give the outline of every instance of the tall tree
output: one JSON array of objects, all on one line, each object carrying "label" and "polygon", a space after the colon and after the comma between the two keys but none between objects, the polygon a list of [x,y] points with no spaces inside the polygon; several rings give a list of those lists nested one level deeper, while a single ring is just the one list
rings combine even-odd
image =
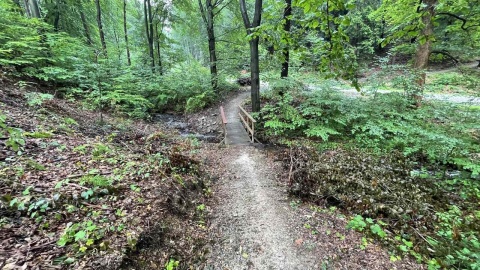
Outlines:
[{"label": "tall tree", "polygon": [[97,22],[99,30],[100,39],[102,46],[102,50],[105,57],[108,57],[107,49],[103,27],[102,20],[102,13],[100,4],[99,0],[95,0],[96,7],[97,13]]},{"label": "tall tree", "polygon": [[150,0],[144,0],[144,9],[145,23],[147,39],[150,59],[152,70],[155,68],[154,47],[154,43],[153,22],[152,8]]},{"label": "tall tree", "polygon": [[128,40],[127,21],[127,14],[126,10],[127,4],[127,0],[124,0],[123,3],[123,19],[124,35],[126,46],[127,62],[128,66],[131,66],[131,59],[129,45]]},{"label": "tall tree", "polygon": [[211,77],[211,83],[214,90],[217,91],[218,85],[217,58],[216,51],[215,21],[215,16],[219,14],[222,9],[226,7],[229,2],[224,4],[225,0],[198,0],[199,7],[201,15],[207,31],[208,42],[209,54],[209,62]]},{"label": "tall tree", "polygon": [[87,41],[87,44],[91,46],[93,45],[93,42],[91,37],[88,23],[86,18],[85,13],[82,2],[82,0],[79,0],[78,3],[79,11],[82,24],[84,31],[85,36]]},{"label": "tall tree", "polygon": [[[285,4],[286,4],[283,15],[284,25],[284,34],[288,36],[290,33],[291,27],[292,5],[292,0],[285,0]],[[289,42],[287,42],[287,46],[283,49],[283,60],[281,72],[281,77],[284,78],[288,77],[289,69],[290,50],[289,46]]]},{"label": "tall tree", "polygon": [[261,22],[262,6],[262,0],[255,0],[253,21],[250,21],[245,0],[240,0],[240,9],[243,21],[248,35],[250,39],[249,43],[250,47],[250,61],[251,83],[251,90],[252,112],[260,112],[260,89],[259,66],[259,37],[256,33],[257,29],[256,28],[260,26]]}]

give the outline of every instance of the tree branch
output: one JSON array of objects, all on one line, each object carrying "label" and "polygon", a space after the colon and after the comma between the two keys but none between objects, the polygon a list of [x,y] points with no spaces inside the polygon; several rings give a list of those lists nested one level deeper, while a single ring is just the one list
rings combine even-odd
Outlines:
[{"label": "tree branch", "polygon": [[[219,9],[218,11],[214,13],[214,16],[218,15],[222,10],[230,4],[233,0],[230,0],[229,2],[224,5],[220,8]],[[217,8],[220,4],[216,5],[214,5],[214,8]],[[222,0],[221,2],[223,2]]]},{"label": "tree branch", "polygon": [[446,51],[444,50],[434,50],[430,53],[434,54],[432,53],[440,54],[444,55],[451,59],[455,64],[458,64],[459,62],[458,60]]},{"label": "tree branch", "polygon": [[262,0],[256,0],[255,3],[255,7],[253,23],[253,27],[257,27],[260,26],[261,22],[262,6]]},{"label": "tree branch", "polygon": [[468,29],[468,28],[476,26],[480,26],[480,25],[475,25],[467,27],[464,26],[467,24],[468,20],[459,16],[458,15],[447,12],[440,12],[436,14],[439,15],[446,15],[454,18],[458,20],[462,21],[461,29],[467,31]]},{"label": "tree branch", "polygon": [[250,21],[248,17],[248,13],[247,11],[246,4],[245,0],[240,0],[240,7],[242,18],[244,22],[245,28],[247,28],[247,32],[251,31],[249,29],[252,27]]},{"label": "tree branch", "polygon": [[206,25],[208,24],[207,19],[205,13],[205,9],[202,3],[202,0],[198,0],[198,2],[200,10],[201,15],[203,20]]}]

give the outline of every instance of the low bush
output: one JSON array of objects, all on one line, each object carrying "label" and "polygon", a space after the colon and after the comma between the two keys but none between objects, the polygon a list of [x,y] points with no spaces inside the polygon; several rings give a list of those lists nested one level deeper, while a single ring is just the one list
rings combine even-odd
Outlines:
[{"label": "low bush", "polygon": [[[479,125],[480,112],[473,107],[439,102],[426,102],[420,107],[413,106],[407,95],[399,93],[377,93],[361,97],[349,97],[328,87],[317,88],[299,93],[290,90],[285,94],[268,93],[263,96],[267,102],[259,115],[263,122],[259,129],[264,139],[289,144],[293,147],[284,158],[284,165],[288,174],[290,193],[320,203],[338,206],[357,217],[353,228],[369,224],[371,230],[363,230],[368,234],[393,247],[395,256],[411,254],[421,261],[428,262],[431,269],[457,267],[463,269],[478,269],[480,211],[478,212],[480,162]],[[298,144],[311,146],[297,149]]]}]

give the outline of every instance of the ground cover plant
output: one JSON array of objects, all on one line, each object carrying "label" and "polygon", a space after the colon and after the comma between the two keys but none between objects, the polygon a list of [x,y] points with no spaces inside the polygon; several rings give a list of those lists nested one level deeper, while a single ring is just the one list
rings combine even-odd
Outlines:
[{"label": "ground cover plant", "polygon": [[[196,259],[202,256],[202,244],[205,234],[199,223],[191,222],[197,219],[197,207],[202,204],[208,194],[208,179],[195,155],[198,142],[188,138],[182,138],[160,125],[139,122],[135,124],[105,113],[101,119],[99,113],[81,109],[66,101],[50,98],[32,107],[28,97],[38,93],[27,93],[10,84],[1,93],[0,99],[9,101],[1,104],[0,125],[0,136],[3,142],[0,151],[0,240],[1,268],[8,269],[22,266],[26,268],[38,267],[42,268],[55,267],[75,269],[88,267],[114,269],[142,263],[145,251],[154,244],[157,254],[155,262],[159,267],[167,266],[172,259],[179,266],[194,265]],[[153,238],[162,245],[151,243]]]},{"label": "ground cover plant", "polygon": [[328,87],[302,91],[281,89],[281,95],[274,89],[264,95],[266,104],[259,115],[263,122],[263,139],[289,145],[292,149],[285,152],[284,164],[291,193],[314,202],[337,206],[356,216],[349,226],[385,243],[392,247],[392,261],[409,253],[433,269],[444,267],[478,269],[479,239],[479,213],[477,207],[479,198],[480,148],[480,128],[478,120],[480,116],[474,106],[433,101],[423,102],[420,107],[405,93],[378,93],[355,98],[349,97]]}]

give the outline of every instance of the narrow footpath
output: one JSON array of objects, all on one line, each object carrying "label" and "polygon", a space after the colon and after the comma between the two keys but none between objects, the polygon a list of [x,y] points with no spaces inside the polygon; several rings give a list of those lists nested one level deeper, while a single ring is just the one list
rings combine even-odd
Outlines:
[{"label": "narrow footpath", "polygon": [[[235,127],[231,129],[225,148],[215,150],[221,157],[215,165],[221,172],[220,181],[214,191],[217,201],[210,210],[212,216],[209,231],[211,232],[212,246],[203,269],[219,269],[223,270],[246,269],[277,269],[281,270],[300,269],[304,270],[311,269],[423,269],[419,265],[407,260],[391,262],[387,252],[373,243],[362,249],[360,247],[362,235],[344,228],[348,220],[337,211],[315,209],[303,204],[295,198],[290,198],[282,181],[282,166],[265,150],[258,150],[245,139],[246,133],[244,129]],[[224,106],[229,125],[238,122],[238,107],[249,95],[249,91],[240,94]]]}]

